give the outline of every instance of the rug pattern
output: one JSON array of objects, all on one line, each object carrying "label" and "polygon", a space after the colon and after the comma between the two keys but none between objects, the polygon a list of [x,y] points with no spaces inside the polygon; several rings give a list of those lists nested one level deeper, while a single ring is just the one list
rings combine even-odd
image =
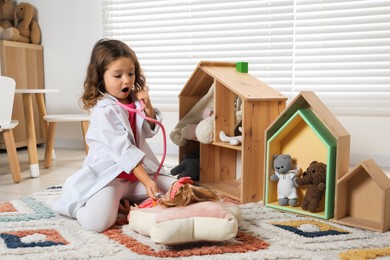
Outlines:
[{"label": "rug pattern", "polygon": [[153,243],[149,238],[136,233],[127,228],[127,225],[118,225],[100,234],[83,230],[75,220],[55,214],[49,207],[60,196],[60,187],[53,187],[44,191],[16,200],[0,204],[0,259],[154,259],[200,258],[215,259],[364,259],[390,256],[390,232],[380,233],[343,226],[332,222],[284,212],[262,206],[261,203],[251,203],[240,205],[243,216],[243,221],[240,225],[237,237],[222,243],[195,243],[178,246],[166,246]]}]

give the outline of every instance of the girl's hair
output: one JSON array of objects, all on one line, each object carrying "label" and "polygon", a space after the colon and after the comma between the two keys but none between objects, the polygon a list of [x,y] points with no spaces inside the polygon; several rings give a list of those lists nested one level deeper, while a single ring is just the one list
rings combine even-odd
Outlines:
[{"label": "girl's hair", "polygon": [[199,202],[208,201],[217,201],[221,198],[213,191],[207,188],[200,186],[196,186],[187,183],[182,185],[178,190],[173,198],[166,198],[160,199],[160,205],[167,207],[179,207],[188,205]]},{"label": "girl's hair", "polygon": [[97,101],[101,95],[98,90],[97,87],[104,92],[105,90],[103,79],[104,74],[108,66],[111,62],[123,57],[131,59],[135,67],[135,78],[134,89],[137,90],[143,89],[145,85],[145,78],[137,57],[134,51],[122,41],[110,39],[101,39],[94,45],[88,67],[86,78],[84,82],[84,91],[81,99],[84,109],[88,110],[96,105]]}]

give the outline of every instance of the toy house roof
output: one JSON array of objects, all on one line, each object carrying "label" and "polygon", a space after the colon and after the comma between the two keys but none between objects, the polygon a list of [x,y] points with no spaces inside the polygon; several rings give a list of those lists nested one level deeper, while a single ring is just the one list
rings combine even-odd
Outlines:
[{"label": "toy house roof", "polygon": [[221,83],[244,100],[287,100],[287,97],[286,97],[276,90],[247,73],[243,73],[236,70],[236,63],[225,62],[201,61],[196,68],[179,94],[179,96],[204,96],[214,81],[215,80]]},{"label": "toy house roof", "polygon": [[[283,126],[278,129],[278,131],[268,140],[270,141],[275,138],[280,136],[284,132],[290,132],[295,129],[297,125],[300,121],[297,119],[299,118],[313,130],[323,143],[328,144],[332,143],[335,138],[328,129],[323,123],[315,114],[311,109],[300,109],[294,113],[286,122]],[[335,140],[334,143],[335,146]]]},{"label": "toy house roof", "polygon": [[304,109],[311,108],[313,111],[323,122],[337,139],[340,136],[349,136],[349,133],[347,131],[339,122],[314,92],[308,91],[302,91],[295,97],[285,109],[276,119],[270,126],[267,130],[268,134],[267,135],[267,139],[271,136],[288,120],[300,109]]},{"label": "toy house roof", "polygon": [[337,146],[336,161],[336,179],[338,179],[348,172],[349,168],[350,148],[350,136],[346,129],[345,129],[313,91],[302,91],[295,97],[278,117],[270,125],[266,131],[266,140],[268,140],[299,110],[310,109],[336,139]]},{"label": "toy house roof", "polygon": [[390,179],[376,163],[374,160],[370,159],[361,162],[353,168],[337,182],[340,183],[344,183],[356,176],[364,170],[376,183],[382,190],[386,190],[390,189]]}]

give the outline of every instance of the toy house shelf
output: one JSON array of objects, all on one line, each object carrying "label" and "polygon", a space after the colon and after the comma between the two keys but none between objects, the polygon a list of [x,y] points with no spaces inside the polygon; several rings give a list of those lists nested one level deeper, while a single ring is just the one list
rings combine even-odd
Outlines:
[{"label": "toy house shelf", "polygon": [[[321,210],[315,213],[305,212],[306,214],[328,219],[333,216],[334,202],[334,191],[335,176],[334,172],[336,149],[336,140],[317,118],[311,109],[300,109],[284,124],[282,128],[273,135],[267,142],[267,158],[277,154],[289,154],[294,158],[297,165],[301,167],[301,164],[305,167],[309,165],[311,161],[315,160],[323,162],[327,165],[326,192],[321,203]],[[302,209],[299,207],[287,207],[278,205],[277,192],[274,185],[267,185],[267,203],[270,207],[279,208],[298,213],[301,213]],[[271,164],[267,169],[266,174],[268,180],[274,171]],[[301,190],[299,198],[303,198],[303,193]],[[303,159],[308,158],[310,162]]]},{"label": "toy house shelf", "polygon": [[[297,96],[266,131],[266,161],[265,190],[264,200],[266,206],[296,213],[327,219],[332,218],[334,214],[335,188],[335,184],[337,176],[342,176],[348,172],[349,166],[349,154],[350,136],[347,132],[318,98],[313,92],[301,92]],[[305,186],[297,187],[298,195],[298,204],[296,207],[286,206],[280,206],[277,197],[277,182],[270,181],[270,176],[274,173],[273,164],[273,156],[277,154],[289,154],[293,157],[293,162],[301,168],[301,172],[305,171],[312,161],[324,162],[327,166],[326,189],[319,208],[317,212],[312,212],[304,210],[300,207],[305,191]]]},{"label": "toy house shelf", "polygon": [[[265,145],[264,140],[265,130],[270,124],[284,109],[287,98],[277,91],[247,73],[236,72],[236,64],[224,62],[200,62],[179,94],[179,120],[183,117],[207,92],[215,81],[214,98],[214,117],[215,121],[214,134],[214,142],[210,144],[205,144],[194,141],[187,141],[186,145],[179,147],[179,159],[182,160],[184,154],[199,151],[200,159],[200,178],[199,183],[234,199],[244,202],[258,201],[263,199],[265,151]],[[234,103],[238,96],[242,101],[242,117],[243,139],[241,145],[235,146],[222,142],[219,138],[220,131],[224,131],[228,136],[233,136],[236,124],[235,119],[235,108]]]},{"label": "toy house shelf", "polygon": [[386,232],[390,230],[390,180],[374,160],[370,159],[361,162],[353,168],[345,175],[337,181],[336,188],[336,201],[334,222],[349,226],[372,230],[373,231]]}]

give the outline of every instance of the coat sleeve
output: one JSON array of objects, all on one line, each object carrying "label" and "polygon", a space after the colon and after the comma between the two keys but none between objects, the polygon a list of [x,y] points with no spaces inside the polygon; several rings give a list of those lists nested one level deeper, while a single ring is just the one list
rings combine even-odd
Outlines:
[{"label": "coat sleeve", "polygon": [[[150,125],[146,119],[142,121],[142,130],[145,138],[151,138],[155,136],[158,132],[160,128],[161,127],[157,124],[156,123],[154,129],[152,129]],[[159,109],[155,108],[154,108],[156,120],[159,122],[162,122],[163,118],[162,114]]]},{"label": "coat sleeve", "polygon": [[142,160],[145,155],[143,151],[138,148],[134,143],[134,138],[125,127],[121,120],[120,113],[112,107],[108,106],[107,107],[94,111],[94,115],[91,119],[90,129],[95,140],[94,144],[99,146],[97,150],[106,152],[117,164],[122,170],[128,173],[137,166],[138,163]]}]

